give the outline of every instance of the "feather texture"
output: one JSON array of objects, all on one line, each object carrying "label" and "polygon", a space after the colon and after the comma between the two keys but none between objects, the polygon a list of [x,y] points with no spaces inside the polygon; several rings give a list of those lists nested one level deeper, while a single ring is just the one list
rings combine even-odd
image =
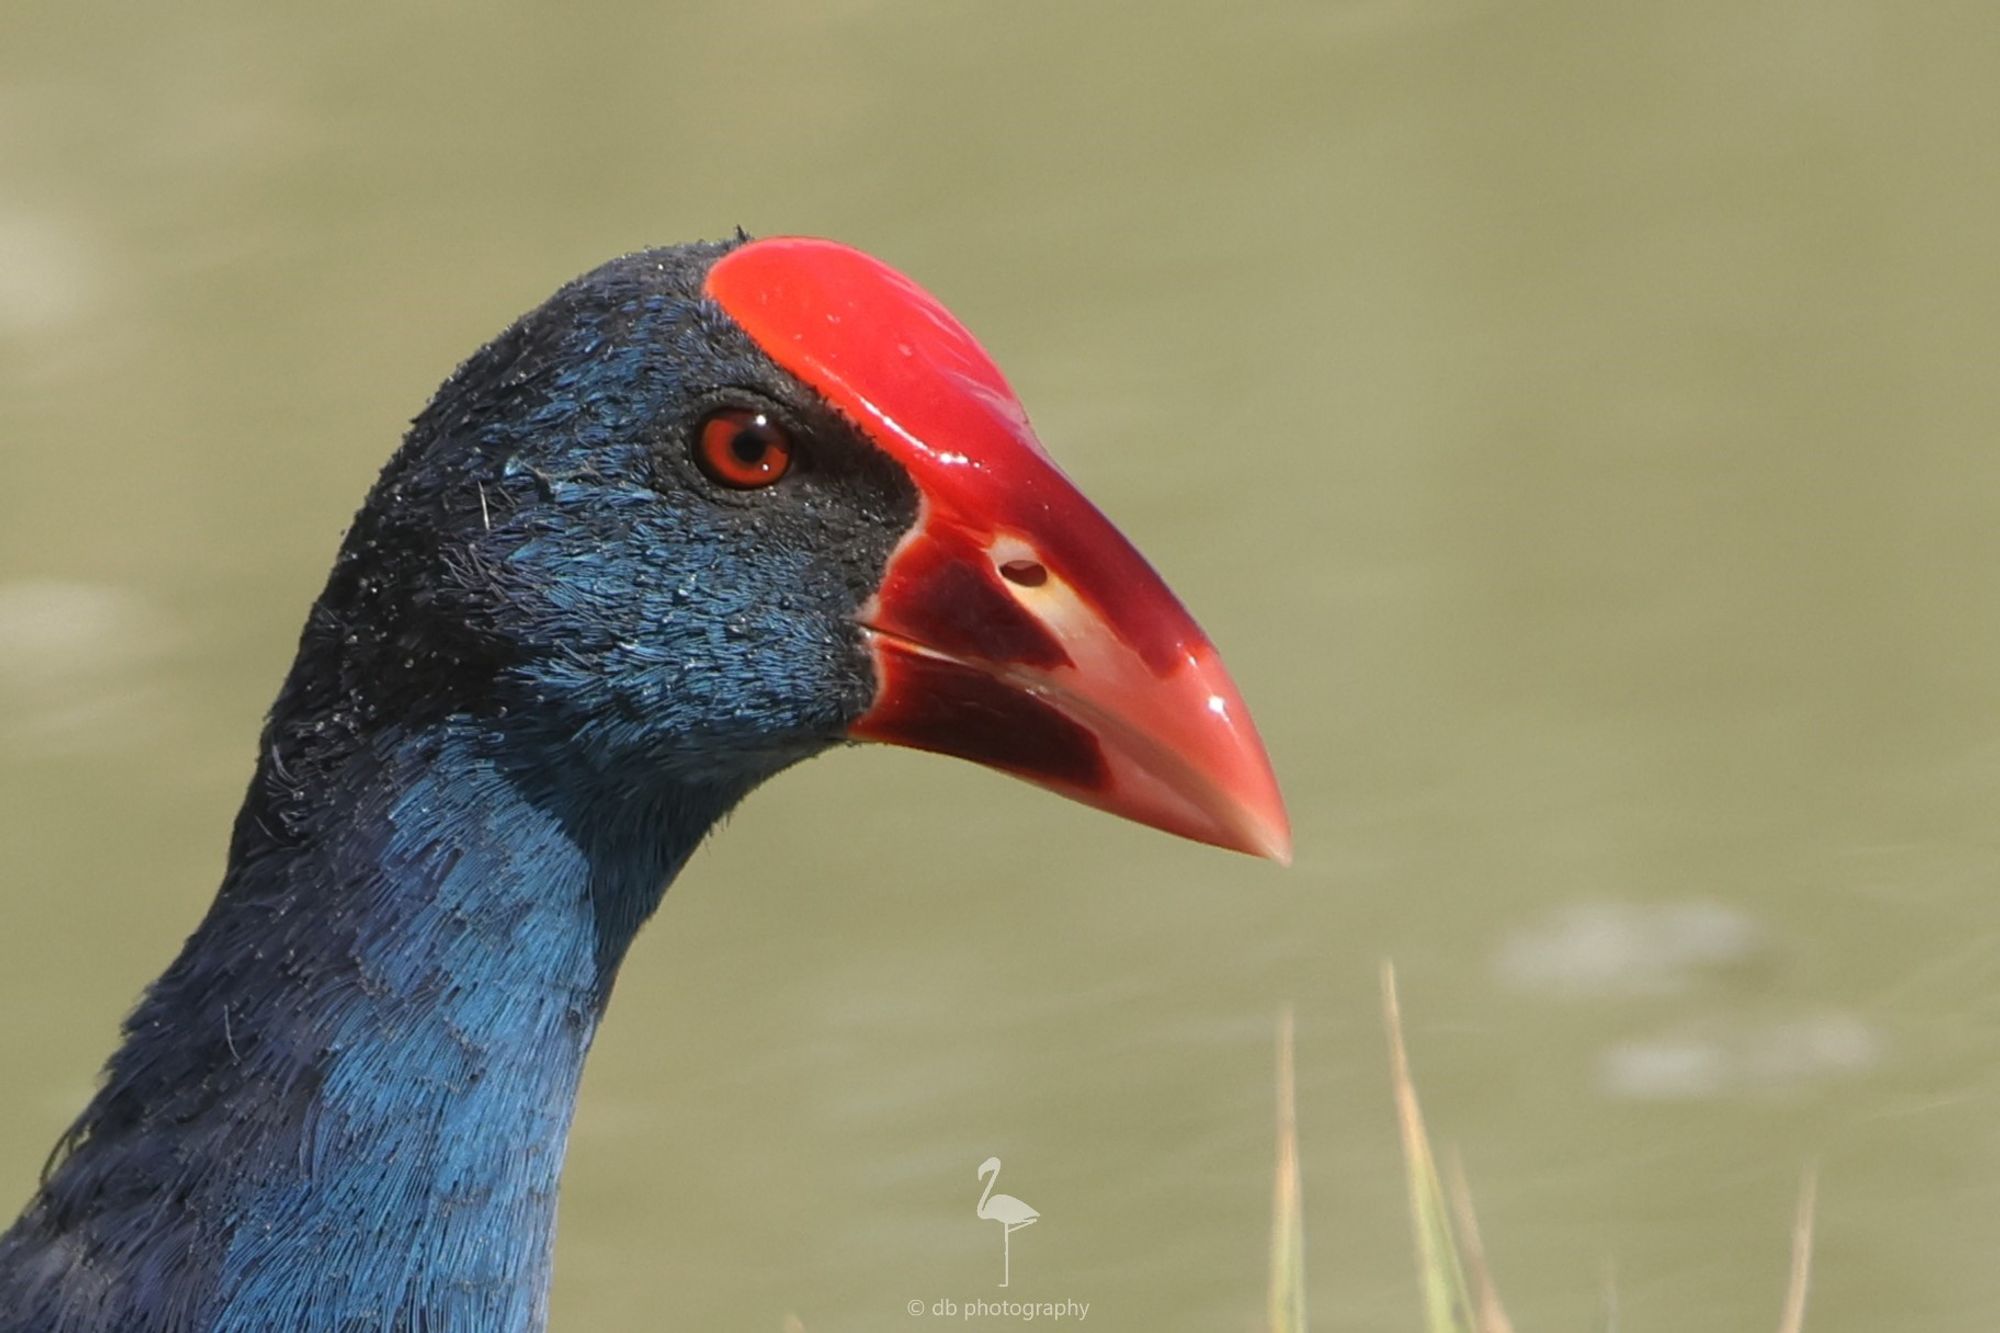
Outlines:
[{"label": "feather texture", "polygon": [[[578,1077],[625,948],[711,825],[776,770],[838,742],[873,690],[853,617],[916,511],[910,484],[697,295],[702,274],[724,245],[628,255],[567,287],[463,365],[414,424],[349,531],[267,724],[219,893],[207,916],[129,1019],[101,1089],[55,1152],[40,1191],[0,1242],[0,1333],[217,1333],[240,1330],[521,1333],[543,1327],[560,1172]],[[717,493],[689,473],[684,443],[719,389],[757,393],[811,437],[814,467],[766,504]]]}]

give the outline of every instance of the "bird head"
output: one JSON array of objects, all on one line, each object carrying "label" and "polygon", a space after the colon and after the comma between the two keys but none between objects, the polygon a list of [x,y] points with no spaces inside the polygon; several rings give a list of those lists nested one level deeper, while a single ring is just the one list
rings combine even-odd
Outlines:
[{"label": "bird head", "polygon": [[464,364],[421,415],[358,518],[307,638],[341,639],[349,712],[476,711],[538,753],[559,756],[564,782],[751,781],[842,740],[886,742],[969,758],[1106,810],[1223,847],[1288,859],[1290,834],[1275,780],[1248,713],[1210,642],[1147,562],[1048,459],[1008,383],[968,332],[930,295],[879,261],[831,241],[777,238],[646,251],[614,261],[564,288]]}]

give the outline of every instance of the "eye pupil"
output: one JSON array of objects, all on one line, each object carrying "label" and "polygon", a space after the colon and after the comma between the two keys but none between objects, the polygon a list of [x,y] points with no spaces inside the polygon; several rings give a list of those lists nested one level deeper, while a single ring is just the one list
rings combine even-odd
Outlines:
[{"label": "eye pupil", "polygon": [[793,445],[788,432],[765,413],[735,408],[717,411],[702,422],[695,438],[693,451],[696,463],[710,480],[729,489],[741,490],[768,487],[786,475],[793,462]]}]

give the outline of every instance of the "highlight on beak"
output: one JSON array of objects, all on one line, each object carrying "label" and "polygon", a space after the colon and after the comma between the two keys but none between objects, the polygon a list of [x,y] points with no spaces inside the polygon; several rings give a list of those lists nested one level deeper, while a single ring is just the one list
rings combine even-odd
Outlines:
[{"label": "highlight on beak", "polygon": [[886,265],[846,246],[798,237],[750,242],[715,262],[706,291],[779,365],[816,390],[908,471],[920,494],[919,519],[898,545],[860,619],[878,676],[874,703],[850,730],[853,736],[964,757],[1006,771],[1098,808],[1193,839],[1289,863],[1292,843],[1283,801],[1261,740],[1215,649],[1158,575],[1117,529],[1065,478],[1038,442],[1013,391],[977,342],[935,299]]}]

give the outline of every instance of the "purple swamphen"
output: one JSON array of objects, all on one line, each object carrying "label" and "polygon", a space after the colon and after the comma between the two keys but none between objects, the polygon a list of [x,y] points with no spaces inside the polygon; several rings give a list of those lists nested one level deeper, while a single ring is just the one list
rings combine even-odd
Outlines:
[{"label": "purple swamphen", "polygon": [[1287,817],[1261,742],[1213,647],[1148,564],[1046,457],[1007,382],[966,330],[926,292],[873,258],[825,240],[740,238],[621,257],[567,286],[461,365],[419,417],[354,520],[267,722],[214,905],[132,1014],[99,1091],[60,1142],[26,1211],[0,1238],[0,1333],[522,1333],[544,1327],[559,1176],[580,1071],[625,949],[704,834],[753,787],[795,762],[852,739],[900,744],[974,759],[1114,813],[1224,847],[1287,860]]}]

